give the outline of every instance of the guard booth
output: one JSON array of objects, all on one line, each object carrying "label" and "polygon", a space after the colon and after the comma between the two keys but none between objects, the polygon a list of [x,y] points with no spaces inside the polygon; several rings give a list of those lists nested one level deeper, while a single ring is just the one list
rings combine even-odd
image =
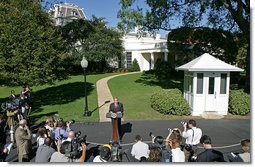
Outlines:
[{"label": "guard booth", "polygon": [[227,115],[228,111],[229,90],[230,80],[230,72],[239,72],[244,70],[226,63],[214,57],[207,53],[206,53],[182,66],[176,68],[176,70],[184,70],[184,97],[189,104],[192,109],[192,116],[199,116],[206,112],[216,112],[220,115]]}]

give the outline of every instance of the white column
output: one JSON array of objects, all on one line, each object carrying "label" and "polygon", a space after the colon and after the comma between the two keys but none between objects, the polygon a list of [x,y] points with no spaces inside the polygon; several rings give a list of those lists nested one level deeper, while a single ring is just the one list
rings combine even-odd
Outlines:
[{"label": "white column", "polygon": [[151,52],[151,69],[154,69],[154,62],[155,64],[154,59],[154,54],[155,53]]},{"label": "white column", "polygon": [[168,60],[168,52],[164,52],[164,61],[167,62]]}]

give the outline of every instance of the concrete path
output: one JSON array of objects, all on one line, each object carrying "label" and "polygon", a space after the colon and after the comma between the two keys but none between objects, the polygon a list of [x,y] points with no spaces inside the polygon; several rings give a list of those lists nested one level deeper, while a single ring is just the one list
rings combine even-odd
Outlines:
[{"label": "concrete path", "polygon": [[[108,122],[112,121],[108,118],[106,118],[106,114],[109,110],[110,103],[114,102],[113,101],[113,97],[111,93],[107,83],[108,81],[109,80],[116,77],[126,75],[138,73],[141,73],[139,72],[133,72],[129,73],[125,73],[117,75],[111,76],[98,80],[96,84],[98,99],[99,112],[100,122]],[[103,104],[108,100],[112,101],[111,102],[104,105]],[[101,106],[103,107],[100,107]]]}]

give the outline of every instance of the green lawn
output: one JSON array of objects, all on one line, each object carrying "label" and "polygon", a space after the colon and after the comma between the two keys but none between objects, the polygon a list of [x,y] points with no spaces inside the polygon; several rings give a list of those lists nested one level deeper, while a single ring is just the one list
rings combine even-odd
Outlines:
[{"label": "green lawn", "polygon": [[[47,117],[52,116],[56,118],[62,118],[66,120],[74,119],[79,122],[98,122],[99,120],[97,97],[96,89],[95,85],[97,80],[112,75],[117,75],[113,73],[109,73],[107,74],[95,74],[87,76],[88,90],[88,107],[90,111],[94,111],[91,117],[84,117],[83,115],[85,103],[84,84],[84,79],[83,75],[74,76],[70,77],[70,79],[62,81],[56,82],[54,86],[45,85],[32,87],[33,90],[31,96],[34,102],[33,106],[32,113],[29,117],[34,121],[44,121]],[[4,102],[9,95],[11,90],[14,89],[17,94],[21,91],[21,87],[6,87],[2,86],[0,89],[0,102]]]},{"label": "green lawn", "polygon": [[114,78],[107,82],[114,98],[116,95],[124,105],[125,115],[124,120],[158,120],[177,119],[181,118],[177,116],[169,116],[163,115],[153,110],[150,105],[150,99],[151,95],[158,91],[163,87],[167,89],[172,88],[177,88],[182,89],[182,80],[169,79],[168,81],[161,81],[157,80],[153,74],[137,73],[139,74],[133,74]]}]

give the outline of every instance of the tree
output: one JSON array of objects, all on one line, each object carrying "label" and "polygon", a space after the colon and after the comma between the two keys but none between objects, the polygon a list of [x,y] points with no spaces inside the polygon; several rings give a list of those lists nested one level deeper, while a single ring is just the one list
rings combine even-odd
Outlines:
[{"label": "tree", "polygon": [[136,58],[135,58],[132,63],[131,70],[132,71],[140,71],[140,67]]},{"label": "tree", "polygon": [[118,17],[122,20],[121,21],[118,26],[122,29],[130,29],[134,25],[141,25],[149,30],[157,30],[161,29],[166,30],[171,30],[176,27],[175,23],[179,21],[183,26],[192,27],[200,27],[201,25],[209,27],[213,27],[218,29],[222,29],[234,32],[236,31],[241,32],[245,39],[248,44],[247,50],[246,61],[246,89],[249,90],[250,80],[250,43],[249,45],[250,37],[250,1],[248,0],[180,0],[147,0],[145,1],[149,8],[144,10],[138,7],[137,6],[135,10],[135,4],[136,0],[120,0],[121,9],[118,13]]},{"label": "tree", "polygon": [[52,24],[51,20],[49,19],[48,14],[42,11],[40,3],[38,1],[22,0],[4,0],[0,2],[0,55],[0,77],[1,83],[11,86],[27,83],[30,85],[49,84],[53,83],[56,80],[61,80],[68,77],[67,71],[65,69],[69,60],[66,48],[67,48],[65,42],[55,29]]},{"label": "tree", "polygon": [[[228,63],[232,64],[236,64],[236,56],[238,52],[237,43],[235,40],[235,34],[230,32],[219,29],[213,29],[206,27],[193,28],[185,27],[181,27],[183,28],[178,28],[171,31],[168,36],[168,41],[176,41],[174,42],[169,42],[168,47],[169,51],[175,58],[177,65],[181,65],[190,61],[198,56],[199,56],[206,52]],[[173,65],[176,66],[176,64]]]},{"label": "tree", "polygon": [[[80,60],[84,55],[90,63],[101,63],[100,67],[102,67],[101,65],[105,65],[105,59],[111,58],[120,57],[123,52],[122,39],[121,41],[122,34],[116,31],[117,30],[111,29],[106,27],[106,23],[103,18],[96,18],[95,16],[90,20],[75,20],[69,23],[62,28],[62,34],[68,43],[73,49],[73,55],[77,61]],[[88,67],[92,70],[96,70],[95,68],[91,69],[91,67]],[[75,64],[79,65],[78,61]],[[95,65],[96,68],[100,68],[97,66]]]}]

